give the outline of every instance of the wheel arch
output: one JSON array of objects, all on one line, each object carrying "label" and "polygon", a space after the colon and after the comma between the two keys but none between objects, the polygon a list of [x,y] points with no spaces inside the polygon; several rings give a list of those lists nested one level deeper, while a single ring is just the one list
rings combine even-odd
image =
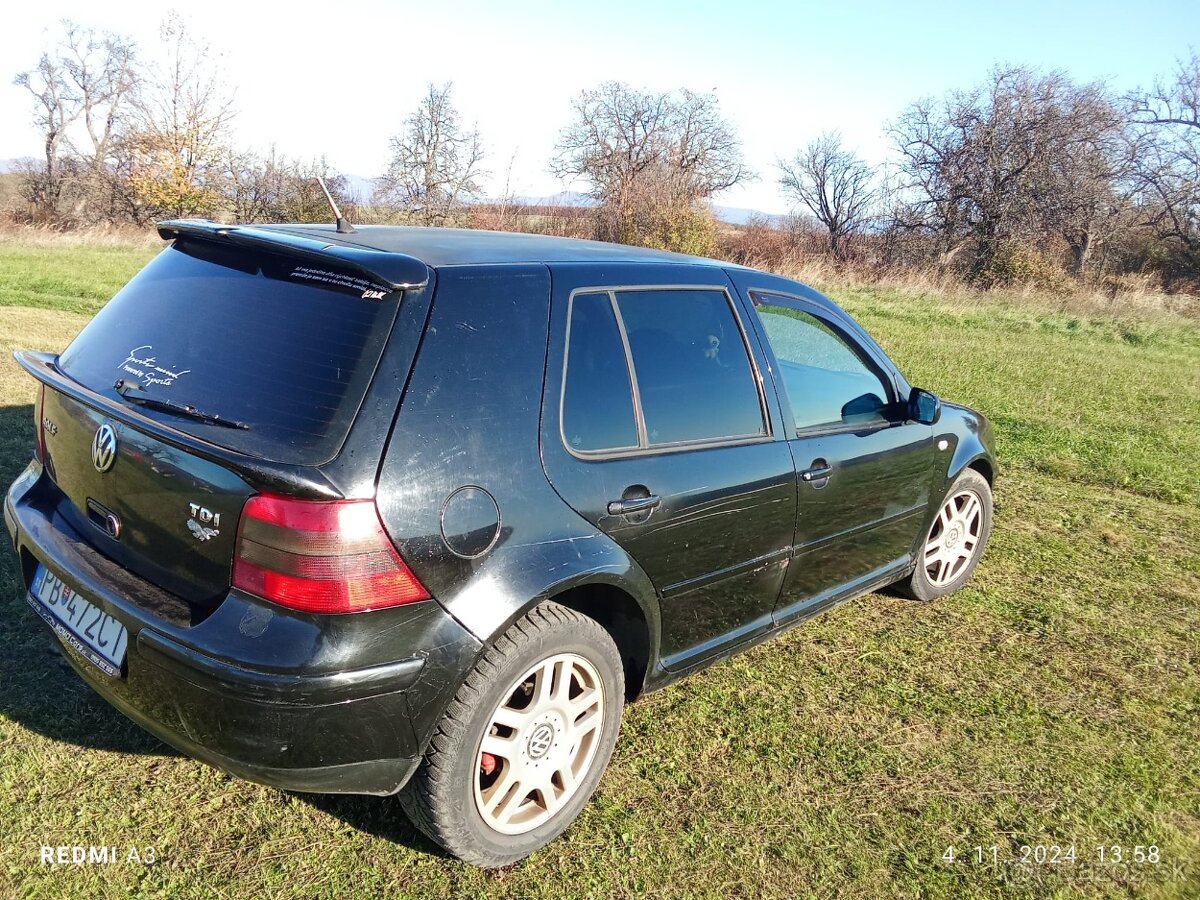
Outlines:
[{"label": "wheel arch", "polygon": [[617,585],[600,581],[589,581],[566,589],[547,598],[594,620],[604,628],[616,645],[624,667],[626,702],[636,699],[644,690],[651,657],[651,632],[644,608],[628,591]]},{"label": "wheel arch", "polygon": [[657,595],[649,579],[637,564],[629,559],[630,569],[619,573],[607,569],[582,572],[547,587],[518,613],[518,617],[544,601],[553,601],[594,619],[609,633],[617,647],[624,665],[626,684],[626,700],[632,700],[644,693],[647,676],[652,670],[658,658],[661,633],[661,618]]},{"label": "wheel arch", "polygon": [[994,486],[994,479],[995,475],[993,463],[985,456],[981,455],[968,462],[964,469],[971,469],[977,471],[988,483],[989,487]]},{"label": "wheel arch", "polygon": [[978,471],[987,481],[990,487],[994,485],[997,469],[990,423],[980,414],[971,409],[950,403],[944,403],[942,421],[936,426],[946,438],[952,438],[954,445],[953,452],[945,473],[944,491],[968,468]]},{"label": "wheel arch", "polygon": [[495,641],[517,621],[541,603],[551,600],[599,622],[609,632],[622,655],[630,697],[642,693],[646,673],[653,671],[658,659],[661,633],[660,605],[655,587],[642,567],[616,540],[594,526],[561,500],[545,477],[528,479],[523,485],[528,502],[505,520],[495,548],[473,560],[447,560],[447,554],[414,553],[413,569],[443,608],[483,646]]},{"label": "wheel arch", "polygon": [[626,683],[626,700],[633,700],[645,690],[646,678],[657,660],[660,641],[660,613],[656,595],[646,575],[639,568],[620,573],[609,571],[587,571],[545,586],[542,590],[515,609],[482,640],[487,643],[502,635],[512,624],[543,602],[552,601],[597,621],[612,638],[622,659]]}]

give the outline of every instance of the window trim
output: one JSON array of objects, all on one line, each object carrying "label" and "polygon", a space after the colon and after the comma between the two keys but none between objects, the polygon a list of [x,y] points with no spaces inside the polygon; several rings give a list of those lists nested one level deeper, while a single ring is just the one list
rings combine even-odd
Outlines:
[{"label": "window trim", "polygon": [[[558,430],[561,443],[570,455],[583,461],[599,461],[701,449],[763,443],[775,439],[768,407],[764,379],[751,345],[747,328],[728,285],[671,283],[660,284],[600,285],[574,288],[569,294],[558,407]],[[617,300],[617,294],[640,291],[706,291],[722,293],[740,335],[757,393],[763,430],[759,433],[661,443],[649,443],[635,366],[626,328]],[[610,302],[621,339],[634,409],[635,423],[639,442],[637,446],[585,451],[574,449],[567,439],[564,428],[564,415],[571,330],[576,296],[583,294],[607,294]]]},{"label": "window trim", "polygon": [[[790,417],[794,438],[853,432],[865,433],[895,426],[902,423],[886,417],[874,422],[858,423],[835,422],[821,423],[800,427],[796,425],[795,416],[782,374],[779,359],[758,313],[758,307],[776,305],[807,314],[831,330],[881,383],[887,396],[887,405],[894,407],[901,401],[892,367],[884,365],[872,348],[863,345],[852,332],[835,316],[809,300],[767,288],[747,288],[746,292],[752,309],[759,318],[758,325],[779,375],[775,380],[777,392]],[[783,303],[772,303],[766,298],[772,298]]]},{"label": "window trim", "polygon": [[635,451],[643,445],[643,427],[637,385],[631,374],[631,357],[627,338],[618,311],[614,308],[614,319],[625,356],[626,374],[629,384],[632,409],[638,444],[637,445],[595,450],[578,450],[572,447],[566,437],[564,424],[568,369],[575,300],[577,295],[607,296],[611,308],[615,306],[614,296],[606,289],[577,289],[572,291],[568,299],[567,321],[563,347],[563,360],[559,395],[558,428],[561,441],[570,454],[582,459],[591,459]]},{"label": "window trim", "polygon": [[[626,366],[626,372],[631,388],[632,403],[638,444],[635,449],[642,449],[650,446],[645,420],[635,365],[626,327],[616,297],[616,291],[608,291],[607,294],[623,350]],[[617,450],[628,448],[613,448]]]}]

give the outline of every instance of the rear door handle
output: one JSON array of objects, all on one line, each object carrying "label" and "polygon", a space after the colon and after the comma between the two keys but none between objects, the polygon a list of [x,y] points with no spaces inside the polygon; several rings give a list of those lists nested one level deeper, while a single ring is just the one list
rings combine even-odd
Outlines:
[{"label": "rear door handle", "polygon": [[823,464],[800,472],[801,479],[805,482],[811,482],[828,478],[832,475],[833,471],[832,467],[827,464]]},{"label": "rear door handle", "polygon": [[627,515],[654,510],[659,506],[661,501],[659,496],[651,494],[647,496],[610,501],[607,506],[607,510],[610,515]]}]

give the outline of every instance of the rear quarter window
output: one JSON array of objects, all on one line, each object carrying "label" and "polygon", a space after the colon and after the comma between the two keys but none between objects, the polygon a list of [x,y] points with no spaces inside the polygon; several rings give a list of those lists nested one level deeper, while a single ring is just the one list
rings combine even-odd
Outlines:
[{"label": "rear quarter window", "polygon": [[[336,267],[278,255],[242,251],[199,240],[178,240],[147,265],[99,312],[61,356],[59,365],[67,375],[94,391],[126,403],[141,414],[215,444],[277,462],[312,465],[328,461],[337,452],[362,401],[396,317],[400,294]],[[219,427],[124,400],[114,389],[118,379],[141,384],[140,396],[189,405],[203,412],[249,424],[248,430]]]},{"label": "rear quarter window", "polygon": [[609,452],[638,447],[638,435],[627,363],[621,336],[608,293],[582,293],[571,299],[562,411],[563,438],[572,451],[579,453]]}]

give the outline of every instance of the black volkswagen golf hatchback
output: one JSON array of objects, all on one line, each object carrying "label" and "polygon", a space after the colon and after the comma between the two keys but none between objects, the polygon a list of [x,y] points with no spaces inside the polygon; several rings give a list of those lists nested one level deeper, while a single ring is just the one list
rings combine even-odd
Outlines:
[{"label": "black volkswagen golf hatchback", "polygon": [[169,245],[103,308],[61,355],[19,352],[19,362],[38,382],[36,457],[8,491],[4,509],[32,609],[56,636],[78,674],[120,711],[180,751],[247,779],[295,791],[396,794],[416,825],[455,855],[482,866],[506,865],[545,844],[569,825],[593,792],[614,748],[623,704],[862,593],[891,584],[924,601],[959,589],[980,559],[991,525],[994,463],[989,425],[980,414],[911,387],[878,345],[830,300],[798,282],[719,262],[615,245],[525,235],[400,227],[232,226],[180,220],[159,226]]}]

